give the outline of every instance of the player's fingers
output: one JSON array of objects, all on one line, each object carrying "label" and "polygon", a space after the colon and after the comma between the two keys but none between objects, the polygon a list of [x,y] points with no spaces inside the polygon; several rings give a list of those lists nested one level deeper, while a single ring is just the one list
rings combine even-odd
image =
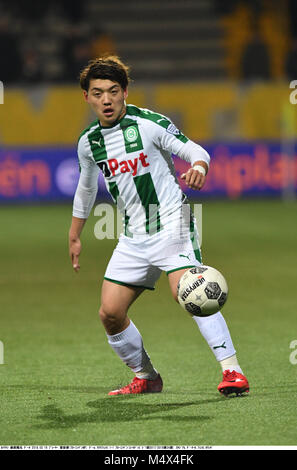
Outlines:
[{"label": "player's fingers", "polygon": [[190,175],[189,186],[194,189],[195,189],[195,188],[197,184],[198,179],[199,181],[199,174],[196,170],[192,170]]},{"label": "player's fingers", "polygon": [[202,189],[203,185],[204,187],[205,180],[205,176],[201,174],[200,174],[198,178],[196,180],[194,185],[194,189],[198,190]]},{"label": "player's fingers", "polygon": [[79,272],[80,268],[80,265],[79,264],[75,264],[74,266],[73,264],[73,268],[75,272]]},{"label": "player's fingers", "polygon": [[205,176],[197,170],[195,170],[191,168],[186,172],[181,175],[181,179],[185,180],[186,183],[189,188],[199,190],[203,187],[205,180]]},{"label": "player's fingers", "polygon": [[193,183],[192,184],[192,188],[198,190],[202,189],[203,185],[204,186],[206,178],[207,177],[198,171],[195,171],[196,177]]},{"label": "player's fingers", "polygon": [[205,175],[201,175],[199,186],[198,190],[199,189],[202,189],[204,185],[206,180],[206,176]]},{"label": "player's fingers", "polygon": [[191,167],[187,172],[182,174],[181,177],[181,179],[185,179],[187,184],[190,182],[191,176],[194,170]]},{"label": "player's fingers", "polygon": [[189,169],[186,176],[186,182],[188,186],[192,189],[196,189],[197,178],[199,175],[197,171],[192,169]]},{"label": "player's fingers", "polygon": [[195,189],[201,189],[203,185],[203,183],[205,179],[204,175],[203,175],[200,173],[199,172],[194,183]]},{"label": "player's fingers", "polygon": [[78,255],[74,254],[72,254],[72,263],[73,269],[77,272],[78,272],[80,268],[79,259]]}]

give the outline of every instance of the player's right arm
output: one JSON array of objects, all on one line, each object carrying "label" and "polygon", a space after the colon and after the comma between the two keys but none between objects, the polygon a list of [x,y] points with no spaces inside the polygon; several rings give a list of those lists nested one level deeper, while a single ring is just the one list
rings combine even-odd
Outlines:
[{"label": "player's right arm", "polygon": [[73,204],[72,220],[69,232],[69,255],[73,268],[77,273],[80,269],[79,258],[81,251],[81,242],[80,237],[84,226],[88,218],[95,201],[98,189],[98,179],[99,169],[92,157],[89,153],[86,139],[81,138],[78,145],[78,154],[80,169],[80,176],[77,188],[75,194]]},{"label": "player's right arm", "polygon": [[80,267],[79,261],[79,257],[81,252],[81,243],[80,236],[84,226],[87,219],[83,219],[79,218],[73,216],[71,226],[69,232],[69,254],[73,268],[77,272],[79,271]]}]

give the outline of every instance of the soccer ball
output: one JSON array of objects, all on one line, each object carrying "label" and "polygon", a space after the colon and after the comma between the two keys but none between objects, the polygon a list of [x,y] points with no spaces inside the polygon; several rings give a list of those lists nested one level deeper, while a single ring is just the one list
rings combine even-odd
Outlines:
[{"label": "soccer ball", "polygon": [[201,265],[201,266],[190,268],[181,277],[177,287],[178,300],[181,306],[192,315],[202,317],[211,315],[217,312],[223,307],[226,302],[228,294],[228,286],[226,280],[220,272],[214,268],[209,266]]}]

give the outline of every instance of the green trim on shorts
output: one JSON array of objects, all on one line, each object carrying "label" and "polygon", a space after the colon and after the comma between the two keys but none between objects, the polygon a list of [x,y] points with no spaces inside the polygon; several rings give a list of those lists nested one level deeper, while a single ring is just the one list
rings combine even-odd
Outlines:
[{"label": "green trim on shorts", "polygon": [[185,266],[176,268],[169,271],[166,271],[166,273],[167,275],[173,272],[183,269],[189,269],[193,267],[197,267],[195,265],[191,265],[189,266]]},{"label": "green trim on shorts", "polygon": [[125,283],[124,282],[111,279],[104,276],[104,279],[119,285],[130,287],[136,288],[137,287],[146,289],[151,290],[155,290],[155,287],[151,287],[136,285]]}]

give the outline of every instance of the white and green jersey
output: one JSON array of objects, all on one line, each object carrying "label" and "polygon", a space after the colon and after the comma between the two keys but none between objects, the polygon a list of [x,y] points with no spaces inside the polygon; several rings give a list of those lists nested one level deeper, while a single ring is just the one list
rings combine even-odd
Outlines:
[{"label": "white and green jersey", "polygon": [[132,105],[127,105],[126,114],[111,127],[105,128],[96,120],[81,134],[78,144],[78,153],[80,172],[80,178],[74,199],[73,216],[80,218],[87,218],[93,206],[98,189],[98,176],[100,169],[103,174],[107,189],[123,215],[124,232],[127,236],[140,235],[149,235],[165,228],[174,219],[175,215],[181,207],[185,198],[176,177],[172,157],[172,153],[192,164],[198,160],[202,160],[209,164],[210,158],[205,150],[182,134],[168,118],[160,114]]}]

